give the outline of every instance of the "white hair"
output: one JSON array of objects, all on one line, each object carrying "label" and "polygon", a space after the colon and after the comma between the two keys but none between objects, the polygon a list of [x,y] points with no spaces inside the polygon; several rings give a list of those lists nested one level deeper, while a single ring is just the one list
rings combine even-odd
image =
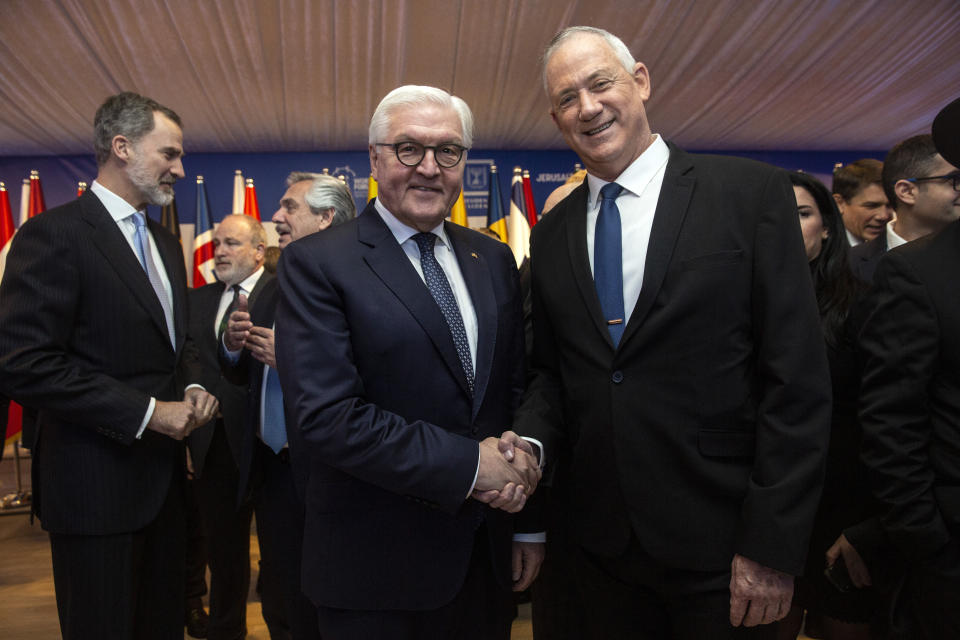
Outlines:
[{"label": "white hair", "polygon": [[387,135],[390,118],[397,110],[408,107],[415,107],[430,104],[453,109],[457,114],[461,123],[462,145],[468,148],[472,147],[473,127],[473,115],[465,101],[441,89],[427,86],[407,85],[394,89],[382,99],[371,118],[369,129],[369,144],[392,142],[384,139]]},{"label": "white hair", "polygon": [[621,39],[609,32],[599,28],[587,26],[573,26],[565,29],[555,35],[547,46],[541,58],[541,73],[544,90],[549,94],[547,83],[546,68],[550,59],[565,41],[571,37],[580,34],[589,34],[603,38],[623,67],[632,75],[636,62],[625,43]]}]

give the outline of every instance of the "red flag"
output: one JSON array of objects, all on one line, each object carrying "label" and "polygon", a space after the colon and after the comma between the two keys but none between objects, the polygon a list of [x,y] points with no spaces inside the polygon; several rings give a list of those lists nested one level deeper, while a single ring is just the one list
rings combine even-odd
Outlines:
[{"label": "red flag", "polygon": [[532,190],[532,186],[529,171],[525,169],[522,174],[523,182],[523,190],[525,203],[526,213],[529,225],[531,229],[538,221]]},{"label": "red flag", "polygon": [[77,197],[79,197],[87,190],[88,186],[89,185],[85,182],[82,181],[78,182],[77,194]]},{"label": "red flag", "polygon": [[[0,182],[0,279],[2,279],[6,259],[15,230],[11,206],[8,193],[3,182]],[[11,402],[8,411],[7,429],[5,434],[4,443],[10,442],[22,432],[22,410],[19,404]]]},{"label": "red flag", "polygon": [[28,217],[32,217],[46,210],[45,203],[38,171],[32,169],[30,179],[30,199],[29,204]]},{"label": "red flag", "polygon": [[256,195],[253,179],[248,177],[245,182],[244,210],[243,213],[254,218],[259,221],[261,220]]},{"label": "red flag", "polygon": [[210,216],[208,199],[205,188],[203,176],[197,176],[196,222],[194,244],[194,250],[193,287],[199,287],[215,281],[214,268],[213,227]]}]

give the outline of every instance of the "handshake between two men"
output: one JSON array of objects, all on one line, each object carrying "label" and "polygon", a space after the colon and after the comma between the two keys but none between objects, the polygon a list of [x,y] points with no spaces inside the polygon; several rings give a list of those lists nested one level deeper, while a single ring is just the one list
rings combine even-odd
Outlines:
[{"label": "handshake between two men", "polygon": [[522,510],[529,496],[533,494],[542,475],[542,471],[531,443],[508,430],[499,438],[490,437],[480,442],[479,468],[474,489],[471,497],[493,507],[512,513]]}]

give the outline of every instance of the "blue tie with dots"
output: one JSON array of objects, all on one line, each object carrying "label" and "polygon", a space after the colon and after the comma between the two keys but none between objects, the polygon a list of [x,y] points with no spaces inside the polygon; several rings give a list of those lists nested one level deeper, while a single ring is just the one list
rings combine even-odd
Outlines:
[{"label": "blue tie with dots", "polygon": [[417,233],[413,237],[419,248],[421,265],[426,284],[430,292],[443,314],[450,329],[459,359],[464,370],[471,395],[474,391],[474,373],[470,348],[459,307],[446,277],[434,254],[434,246],[437,236],[432,233]]},{"label": "blue tie with dots", "polygon": [[624,330],[625,320],[623,292],[621,217],[615,201],[624,188],[612,181],[600,189],[602,200],[595,227],[594,248],[594,280],[604,317],[614,345],[618,345]]}]

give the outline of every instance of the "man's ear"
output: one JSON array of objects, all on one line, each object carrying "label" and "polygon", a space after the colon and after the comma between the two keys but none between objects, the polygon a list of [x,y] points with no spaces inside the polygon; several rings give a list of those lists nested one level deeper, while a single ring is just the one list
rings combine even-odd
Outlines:
[{"label": "man's ear", "polygon": [[371,176],[376,180],[378,180],[376,163],[377,157],[377,153],[376,146],[371,143],[368,147],[369,152]]},{"label": "man's ear", "polygon": [[111,141],[111,147],[112,153],[125,162],[129,160],[131,149],[132,151],[132,145],[126,137],[122,135],[115,135]]},{"label": "man's ear", "polygon": [[894,190],[895,196],[906,204],[913,206],[916,202],[916,197],[917,185],[905,179],[901,179],[896,182],[894,186]]}]

